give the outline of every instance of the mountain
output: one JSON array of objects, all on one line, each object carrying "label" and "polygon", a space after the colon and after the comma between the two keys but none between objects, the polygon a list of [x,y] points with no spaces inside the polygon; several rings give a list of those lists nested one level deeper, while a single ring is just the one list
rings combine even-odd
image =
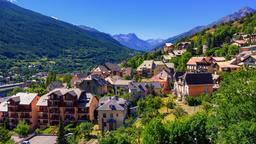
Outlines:
[{"label": "mountain", "polygon": [[157,45],[163,42],[163,40],[159,39],[155,39],[143,40],[137,37],[136,34],[132,33],[128,33],[130,34],[122,34],[114,35],[113,38],[118,41],[123,45],[128,47],[132,49],[143,51],[149,51]]},{"label": "mountain", "polygon": [[[164,41],[164,42],[168,42],[175,43],[180,40],[186,37],[188,37],[200,32],[208,28],[211,28],[215,26],[216,25],[220,25],[224,23],[226,23],[240,19],[244,17],[249,14],[254,13],[256,12],[256,10],[253,9],[249,7],[245,7],[234,13],[229,15],[228,15],[222,18],[207,25],[203,26],[198,26],[188,31],[183,33],[176,36],[171,37]],[[158,48],[163,46],[163,43],[159,45],[156,47]]]},{"label": "mountain", "polygon": [[95,32],[99,32],[97,29],[83,25],[82,25],[77,26],[80,27],[80,28],[85,30],[88,31]]},{"label": "mountain", "polygon": [[85,70],[95,65],[103,63],[107,61],[112,62],[118,62],[132,55],[135,51],[128,48],[122,45],[117,41],[113,39],[110,35],[90,29],[83,28],[49,17],[40,14],[20,7],[5,0],[0,0],[0,65],[0,69],[7,69],[14,65],[19,64],[17,61],[37,61],[43,58],[48,59],[55,65],[50,68],[68,71],[72,70]]}]

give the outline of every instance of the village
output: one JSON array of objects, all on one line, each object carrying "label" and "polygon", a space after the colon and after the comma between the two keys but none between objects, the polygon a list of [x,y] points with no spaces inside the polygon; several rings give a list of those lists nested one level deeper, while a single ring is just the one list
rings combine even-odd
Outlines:
[{"label": "village", "polygon": [[[231,45],[235,45],[239,47],[239,54],[235,55],[230,59],[223,57],[202,56],[198,57],[191,57],[186,64],[186,71],[176,71],[175,64],[170,62],[175,57],[179,57],[184,54],[191,43],[189,42],[181,42],[175,45],[167,42],[161,50],[164,55],[161,56],[163,60],[144,60],[136,70],[129,67],[122,67],[118,64],[108,63],[95,67],[91,72],[86,74],[80,73],[73,74],[70,85],[56,81],[52,81],[48,86],[46,92],[42,96],[37,93],[19,92],[11,96],[0,98],[0,122],[8,126],[9,129],[14,129],[20,121],[25,121],[29,126],[31,133],[37,129],[46,129],[52,126],[58,126],[60,121],[63,121],[65,125],[71,122],[80,123],[86,121],[93,122],[95,130],[99,132],[104,131],[113,131],[123,126],[128,116],[133,115],[136,117],[136,102],[150,95],[157,95],[163,97],[172,96],[176,103],[181,103],[188,106],[187,97],[197,97],[203,95],[210,95],[220,88],[221,78],[221,73],[226,73],[239,71],[245,68],[256,68],[256,45],[250,45],[256,42],[256,34],[250,35],[239,33],[235,33],[232,39]],[[203,49],[203,53],[207,52],[208,47],[204,44]],[[47,78],[47,73],[42,76],[43,80]]]}]

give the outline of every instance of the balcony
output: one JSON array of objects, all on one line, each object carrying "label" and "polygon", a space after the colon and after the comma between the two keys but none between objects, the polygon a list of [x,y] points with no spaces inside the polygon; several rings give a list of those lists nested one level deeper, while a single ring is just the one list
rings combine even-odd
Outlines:
[{"label": "balcony", "polygon": [[32,118],[31,114],[29,113],[21,113],[20,116],[21,119],[26,118]]},{"label": "balcony", "polygon": [[59,120],[60,119],[60,115],[56,114],[52,115],[50,115],[49,119],[52,120]]},{"label": "balcony", "polygon": [[40,114],[39,117],[39,119],[48,119],[48,114],[46,113],[42,114]]},{"label": "balcony", "polygon": [[41,125],[47,125],[48,124],[48,120],[38,120],[38,123]]},{"label": "balcony", "polygon": [[74,108],[65,108],[65,114],[72,114],[72,116],[75,112]]},{"label": "balcony", "polygon": [[72,116],[65,116],[65,121],[75,121],[75,118]]},{"label": "balcony", "polygon": [[58,101],[49,101],[48,104],[49,107],[59,107],[60,106],[60,102]]},{"label": "balcony", "polygon": [[12,113],[11,115],[10,113],[10,118],[18,118],[18,114],[16,113]]},{"label": "balcony", "polygon": [[49,113],[60,113],[60,112],[59,108],[50,108]]}]

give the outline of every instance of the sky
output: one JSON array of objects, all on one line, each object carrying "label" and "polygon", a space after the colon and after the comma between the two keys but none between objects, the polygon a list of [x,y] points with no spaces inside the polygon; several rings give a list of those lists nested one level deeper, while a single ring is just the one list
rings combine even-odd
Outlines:
[{"label": "sky", "polygon": [[48,16],[54,17],[67,22],[77,25],[84,25],[95,28],[103,32],[111,34],[117,34],[136,33],[141,39],[160,38],[164,39],[187,31],[196,26],[208,24],[222,17],[232,13],[246,6],[256,9],[256,0],[12,0],[16,4],[24,8],[32,10]]}]

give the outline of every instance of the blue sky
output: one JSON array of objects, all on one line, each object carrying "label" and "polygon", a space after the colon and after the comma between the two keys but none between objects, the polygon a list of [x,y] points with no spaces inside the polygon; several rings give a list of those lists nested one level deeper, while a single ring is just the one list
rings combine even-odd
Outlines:
[{"label": "blue sky", "polygon": [[86,25],[107,33],[113,34],[126,33],[135,33],[140,37],[144,39],[155,38],[167,38],[184,32],[196,26],[208,24],[228,14],[230,14],[238,10],[243,7],[248,6],[256,9],[256,0],[15,0],[14,3],[25,8],[50,16],[56,17],[61,20],[78,25]]}]

